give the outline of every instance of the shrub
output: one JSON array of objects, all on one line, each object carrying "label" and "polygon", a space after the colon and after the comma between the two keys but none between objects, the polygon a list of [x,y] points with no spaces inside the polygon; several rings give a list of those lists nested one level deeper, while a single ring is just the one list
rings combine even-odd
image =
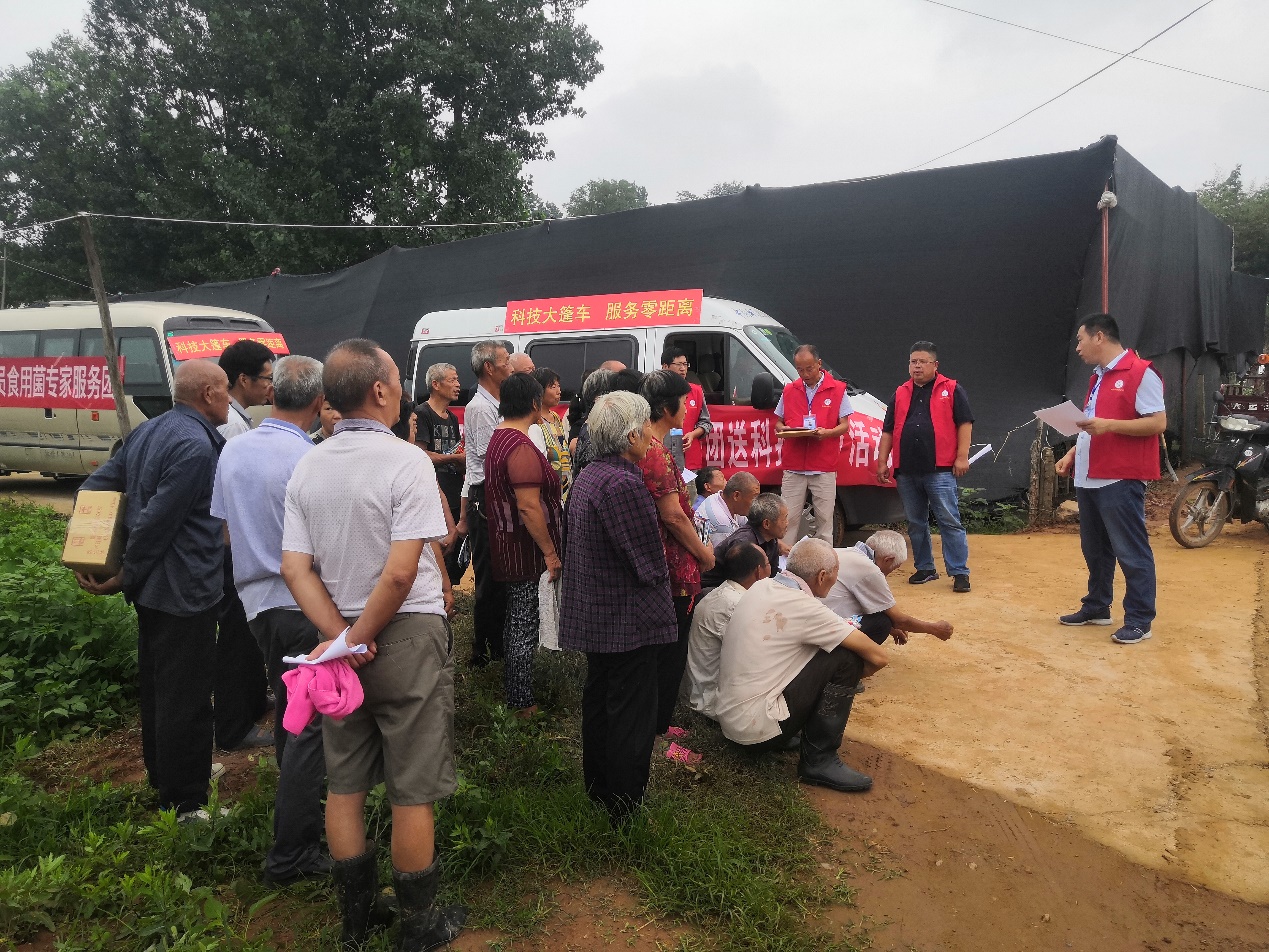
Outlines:
[{"label": "shrub", "polygon": [[59,565],[67,522],[51,510],[0,501],[0,744],[9,745],[20,735],[33,735],[39,742],[91,732],[95,728],[117,726],[136,707],[136,627],[134,614],[120,596],[100,598],[81,591],[72,573]]}]

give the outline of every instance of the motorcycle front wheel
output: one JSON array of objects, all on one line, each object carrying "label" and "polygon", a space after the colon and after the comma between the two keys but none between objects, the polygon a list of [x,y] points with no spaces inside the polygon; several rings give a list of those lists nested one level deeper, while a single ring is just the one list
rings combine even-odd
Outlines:
[{"label": "motorcycle front wheel", "polygon": [[1219,534],[1229,515],[1229,493],[1222,494],[1217,502],[1218,489],[1214,482],[1201,481],[1189,484],[1182,488],[1175,500],[1170,513],[1169,522],[1171,533],[1177,543],[1186,548],[1198,548],[1207,545]]}]

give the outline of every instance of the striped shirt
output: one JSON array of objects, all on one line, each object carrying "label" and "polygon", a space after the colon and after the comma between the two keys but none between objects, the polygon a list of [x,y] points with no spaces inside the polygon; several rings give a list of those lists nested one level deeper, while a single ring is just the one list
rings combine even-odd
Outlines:
[{"label": "striped shirt", "polygon": [[559,478],[547,461],[526,435],[511,427],[497,428],[489,442],[486,457],[486,486],[485,507],[490,526],[489,538],[492,574],[497,581],[516,582],[535,580],[546,570],[544,554],[530,534],[519,512],[516,488],[532,488],[539,491],[543,516],[556,554],[561,552],[561,495]]}]

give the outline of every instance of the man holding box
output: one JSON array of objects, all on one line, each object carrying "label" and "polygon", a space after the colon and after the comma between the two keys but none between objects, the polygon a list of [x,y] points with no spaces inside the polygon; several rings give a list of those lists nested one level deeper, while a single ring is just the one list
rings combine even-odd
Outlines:
[{"label": "man holding box", "polygon": [[181,821],[210,819],[205,809],[212,766],[213,717],[212,700],[218,608],[223,594],[223,526],[209,511],[218,454],[225,441],[215,429],[226,422],[231,404],[226,374],[210,361],[193,360],[178,365],[173,378],[174,408],[137,427],[114,457],[86,480],[81,489],[125,492],[127,537],[121,573],[105,582],[76,572],[81,588],[96,595],[124,594],[137,610],[139,638],[138,648],[143,755],[151,785],[157,789],[160,808],[175,809]]}]

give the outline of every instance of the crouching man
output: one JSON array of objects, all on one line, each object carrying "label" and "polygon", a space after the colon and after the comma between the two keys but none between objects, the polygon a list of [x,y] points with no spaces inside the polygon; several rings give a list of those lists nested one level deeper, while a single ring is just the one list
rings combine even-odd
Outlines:
[{"label": "crouching man", "polygon": [[830,592],[839,572],[837,554],[829,542],[806,538],[792,548],[785,571],[754,584],[738,603],[722,644],[717,712],[724,735],[736,743],[757,751],[786,748],[791,737],[801,731],[798,776],[803,782],[845,792],[869,790],[873,780],[841,763],[838,753],[859,681],[885,666],[887,654],[852,622],[838,616],[818,600]]},{"label": "crouching man", "polygon": [[354,339],[337,344],[326,359],[322,381],[326,399],[342,416],[331,439],[303,455],[296,465],[286,491],[281,573],[296,602],[324,639],[308,657],[313,661],[334,643],[366,647],[350,657],[365,695],[362,705],[340,721],[327,716],[322,727],[329,785],[325,826],[341,905],[343,949],[359,948],[374,925],[382,924],[375,843],[366,837],[364,811],[368,790],[384,781],[392,813],[392,868],[401,921],[397,952],[423,952],[446,944],[460,932],[466,910],[435,907],[440,865],[435,855],[433,804],[454,791],[457,783],[453,757],[453,667],[440,567],[424,546],[446,536],[446,524],[433,464],[420,447],[395,437],[390,427],[399,420],[402,390],[399,371],[389,355],[370,340]]},{"label": "crouching man", "polygon": [[839,574],[829,593],[821,601],[841,618],[859,617],[859,628],[879,645],[892,635],[896,646],[907,643],[909,633],[918,632],[931,634],[946,642],[953,634],[953,626],[945,620],[931,621],[918,618],[899,609],[887,582],[887,577],[907,561],[907,545],[903,536],[894,530],[880,530],[849,549],[836,549],[839,565]]}]

